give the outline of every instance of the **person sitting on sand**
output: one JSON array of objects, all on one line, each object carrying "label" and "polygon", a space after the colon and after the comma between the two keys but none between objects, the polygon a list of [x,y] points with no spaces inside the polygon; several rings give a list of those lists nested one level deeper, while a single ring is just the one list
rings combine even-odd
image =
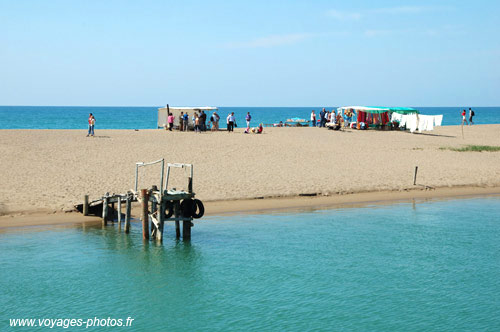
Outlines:
[{"label": "person sitting on sand", "polygon": [[344,120],[340,112],[339,112],[336,118],[336,123],[340,130],[343,126],[344,128]]},{"label": "person sitting on sand", "polygon": [[243,132],[247,134],[251,132],[251,133],[256,134],[261,134],[263,131],[263,124],[261,123],[256,129],[256,127],[249,129],[251,128],[248,128]]},{"label": "person sitting on sand", "polygon": [[258,128],[252,128],[252,133],[259,134],[261,134],[263,131],[263,124],[261,123]]}]

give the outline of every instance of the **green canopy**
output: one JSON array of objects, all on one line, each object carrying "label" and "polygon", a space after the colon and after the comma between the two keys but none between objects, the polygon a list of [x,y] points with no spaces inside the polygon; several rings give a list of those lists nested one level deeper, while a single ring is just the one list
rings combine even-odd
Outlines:
[{"label": "green canopy", "polygon": [[342,106],[344,107],[339,107],[338,110],[340,110],[344,111],[348,109],[352,109],[352,110],[375,114],[379,114],[387,112],[393,112],[401,114],[419,114],[419,111],[415,109],[411,108],[403,107],[389,107],[369,106]]}]

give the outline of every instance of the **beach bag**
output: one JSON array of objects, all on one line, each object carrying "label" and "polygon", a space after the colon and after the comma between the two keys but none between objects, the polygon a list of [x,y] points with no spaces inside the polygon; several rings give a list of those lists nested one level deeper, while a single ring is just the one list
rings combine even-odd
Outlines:
[{"label": "beach bag", "polygon": [[475,115],[474,111],[471,111],[471,116],[474,116]]}]

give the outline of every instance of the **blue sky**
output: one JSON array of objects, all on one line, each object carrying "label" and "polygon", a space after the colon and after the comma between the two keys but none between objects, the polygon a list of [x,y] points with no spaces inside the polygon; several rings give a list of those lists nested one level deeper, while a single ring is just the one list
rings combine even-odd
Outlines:
[{"label": "blue sky", "polygon": [[0,105],[120,105],[127,106],[152,105],[279,106],[364,105],[413,106],[500,106],[500,1],[194,1],[77,1],[51,1],[0,0]]}]

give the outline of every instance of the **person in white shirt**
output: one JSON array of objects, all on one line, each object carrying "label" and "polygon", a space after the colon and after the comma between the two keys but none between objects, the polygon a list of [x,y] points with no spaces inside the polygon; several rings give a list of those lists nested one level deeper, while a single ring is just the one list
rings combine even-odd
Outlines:
[{"label": "person in white shirt", "polygon": [[227,118],[227,129],[228,133],[234,131],[235,121],[235,119],[234,112],[233,112],[229,114]]},{"label": "person in white shirt", "polygon": [[469,125],[473,125],[473,116],[475,115],[473,110],[470,107],[469,110]]},{"label": "person in white shirt", "polygon": [[311,122],[313,127],[316,127],[316,117],[315,112],[316,111],[312,110],[311,115]]}]

